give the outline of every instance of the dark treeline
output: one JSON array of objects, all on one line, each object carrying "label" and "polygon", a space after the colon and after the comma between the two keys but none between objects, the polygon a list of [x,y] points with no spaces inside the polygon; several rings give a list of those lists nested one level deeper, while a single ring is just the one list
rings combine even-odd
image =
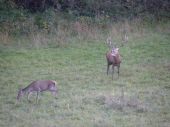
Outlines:
[{"label": "dark treeline", "polygon": [[132,17],[141,16],[144,14],[151,14],[157,17],[166,17],[170,18],[169,11],[170,13],[170,1],[168,0],[7,0],[14,2],[18,7],[22,7],[31,11],[31,12],[44,11],[50,7],[54,8],[58,11],[64,12],[68,12],[78,16],[80,15],[91,16],[102,15],[115,17]]}]

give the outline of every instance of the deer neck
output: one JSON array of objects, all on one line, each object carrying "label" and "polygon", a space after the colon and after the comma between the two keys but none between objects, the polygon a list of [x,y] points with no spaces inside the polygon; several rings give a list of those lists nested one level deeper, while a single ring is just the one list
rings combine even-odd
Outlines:
[{"label": "deer neck", "polygon": [[22,90],[23,93],[26,93],[30,91],[30,88],[28,87],[24,88]]}]

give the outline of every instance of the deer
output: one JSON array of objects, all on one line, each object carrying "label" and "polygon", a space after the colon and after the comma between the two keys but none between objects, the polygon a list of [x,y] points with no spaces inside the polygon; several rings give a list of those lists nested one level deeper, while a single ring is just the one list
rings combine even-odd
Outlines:
[{"label": "deer", "polygon": [[121,60],[119,52],[119,48],[114,48],[114,47],[110,50],[112,51],[108,51],[106,54],[107,66],[107,76],[108,74],[110,65],[112,65],[112,79],[113,81],[114,67],[117,66],[118,72],[118,79],[119,77],[119,72]]},{"label": "deer", "polygon": [[27,94],[27,100],[30,101],[29,98],[30,95],[34,92],[38,93],[37,94],[36,99],[36,103],[38,103],[39,96],[40,92],[46,91],[50,91],[52,94],[56,96],[57,92],[57,82],[53,80],[37,80],[32,82],[28,85],[28,86],[24,88],[20,88],[18,92],[17,99],[17,100],[21,100],[19,99],[26,94]]}]

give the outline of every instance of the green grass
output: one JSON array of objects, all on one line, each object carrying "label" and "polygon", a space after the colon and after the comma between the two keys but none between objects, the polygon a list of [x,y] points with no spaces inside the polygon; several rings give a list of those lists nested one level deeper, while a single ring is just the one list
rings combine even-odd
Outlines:
[{"label": "green grass", "polygon": [[[129,44],[119,49],[122,56],[122,61],[119,80],[115,71],[114,80],[112,80],[111,74],[106,75],[106,65],[105,54],[108,49],[102,41],[80,42],[71,42],[67,46],[60,48],[22,48],[12,48],[1,45],[0,56],[0,122],[0,127],[82,127],[168,127],[170,124],[170,47],[170,37],[168,34],[164,34],[151,32],[143,37],[141,37],[134,39],[130,39]],[[16,103],[16,96],[19,88],[27,86],[32,81],[39,79],[48,79],[57,80],[59,92],[58,93],[58,99],[55,99],[49,92],[41,93],[40,99],[38,104],[35,104],[35,96],[31,97],[32,102],[28,102],[25,97],[18,103]],[[124,94],[125,98],[134,98],[141,102],[141,105],[144,106],[145,110],[140,111],[135,107],[124,106],[121,110],[116,108],[112,105],[109,105],[108,99],[117,96],[121,96],[121,90],[124,89]]]}]

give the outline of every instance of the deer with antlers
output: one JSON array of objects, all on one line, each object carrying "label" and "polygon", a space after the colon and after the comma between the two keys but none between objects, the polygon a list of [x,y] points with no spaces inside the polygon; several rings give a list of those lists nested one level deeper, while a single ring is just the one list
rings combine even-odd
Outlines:
[{"label": "deer with antlers", "polygon": [[112,65],[112,78],[113,80],[114,68],[116,66],[117,66],[118,72],[118,78],[119,76],[119,72],[121,60],[119,52],[119,48],[115,48],[112,42],[110,36],[107,40],[107,43],[110,49],[111,50],[106,53],[107,67],[107,76],[108,74],[110,65]]}]

